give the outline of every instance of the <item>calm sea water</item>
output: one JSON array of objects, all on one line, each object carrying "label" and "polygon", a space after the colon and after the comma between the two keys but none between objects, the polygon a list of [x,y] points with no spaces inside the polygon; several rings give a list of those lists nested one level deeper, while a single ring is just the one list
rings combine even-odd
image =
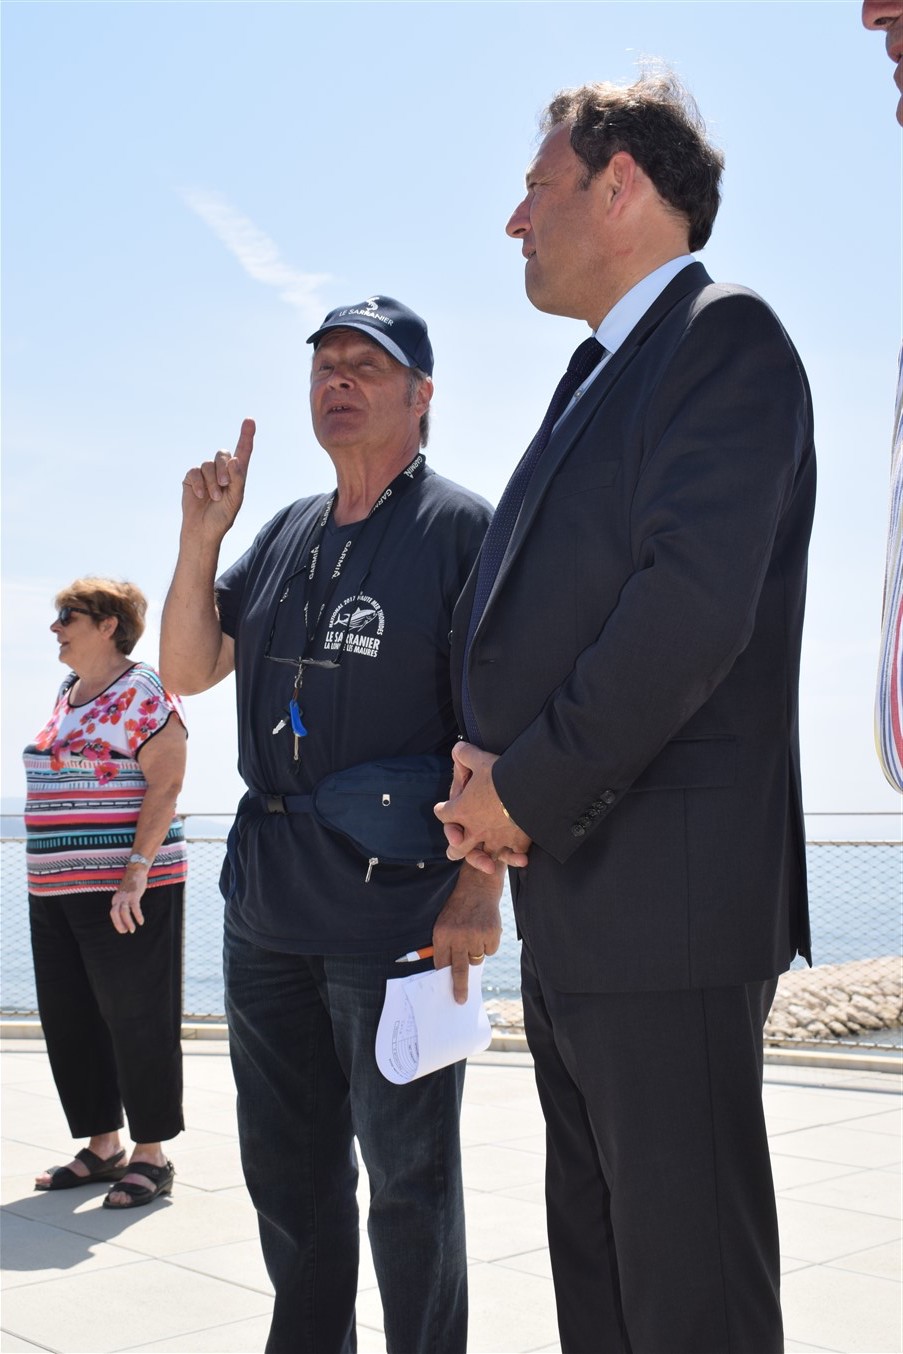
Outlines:
[{"label": "calm sea water", "polygon": [[[808,850],[814,958],[820,965],[903,953],[900,910],[903,903],[903,847],[898,843],[809,843]],[[224,851],[222,841],[193,841],[189,843],[189,883],[187,895],[185,959],[185,1013],[195,1015],[220,1015],[223,1010],[221,963],[222,933],[222,901],[216,884]],[[2,935],[2,961],[0,965],[0,1004],[4,1011],[33,1011],[35,1002],[28,932],[23,843],[6,840],[0,847],[0,931]],[[504,932],[500,952],[486,964],[483,991],[495,997],[519,996],[519,950],[508,891],[503,899]]]}]

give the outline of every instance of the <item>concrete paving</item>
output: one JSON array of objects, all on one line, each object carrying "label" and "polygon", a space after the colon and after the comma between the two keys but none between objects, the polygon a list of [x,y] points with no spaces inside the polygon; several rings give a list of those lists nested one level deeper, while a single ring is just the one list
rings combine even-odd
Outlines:
[{"label": "concrete paving", "polygon": [[[34,1193],[33,1177],[41,1168],[70,1159],[72,1148],[40,1039],[9,1039],[0,1046],[3,1097],[2,1184],[3,1293],[0,1350],[103,1354],[107,1351],[175,1351],[179,1354],[251,1354],[264,1348],[272,1295],[258,1246],[255,1217],[242,1182],[235,1126],[234,1091],[226,1046],[222,1041],[185,1041],[187,1132],[171,1146],[178,1173],[173,1196],[129,1214],[101,1210],[102,1185],[58,1193]],[[901,1080],[894,1073],[767,1065],[765,1094],[782,1231],[784,1312],[788,1351],[841,1351],[845,1354],[898,1354],[903,1348],[901,1321]],[[463,1117],[471,1310],[469,1350],[476,1354],[559,1350],[543,1210],[543,1127],[527,1053],[497,1052],[474,1058],[468,1070]],[[384,1350],[380,1301],[364,1233],[358,1312],[359,1350],[364,1354]]]}]

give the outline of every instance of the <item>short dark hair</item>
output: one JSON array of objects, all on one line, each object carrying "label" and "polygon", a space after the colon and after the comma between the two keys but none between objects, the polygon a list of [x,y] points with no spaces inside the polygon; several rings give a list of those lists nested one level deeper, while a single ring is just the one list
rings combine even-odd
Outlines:
[{"label": "short dark hair", "polygon": [[116,647],[123,655],[129,655],[145,629],[147,599],[137,586],[129,582],[94,576],[87,576],[76,580],[56,596],[55,605],[58,609],[64,606],[82,607],[89,611],[95,623],[111,616],[119,622],[112,638]]},{"label": "short dark hair", "polygon": [[547,134],[561,124],[570,125],[570,146],[586,166],[585,188],[605,168],[618,151],[629,153],[654,185],[662,200],[689,223],[689,251],[700,250],[708,241],[720,202],[720,182],[724,164],[723,154],[707,140],[705,125],[691,96],[672,72],[646,74],[629,87],[600,82],[559,92],[542,116],[542,130]]}]

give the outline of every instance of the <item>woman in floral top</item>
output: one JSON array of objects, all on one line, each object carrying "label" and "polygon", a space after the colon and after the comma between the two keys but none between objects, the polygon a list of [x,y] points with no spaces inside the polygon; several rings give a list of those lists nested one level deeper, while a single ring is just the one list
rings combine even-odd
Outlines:
[{"label": "woman in floral top", "polygon": [[[174,811],[185,768],[186,733],[179,701],[164,690],[154,669],[127,658],[143,631],[147,601],[134,584],[84,577],[56,596],[58,616],[50,627],[59,644],[59,658],[71,670],[61,686],[49,722],[25,750],[27,859],[31,930],[39,1010],[54,1077],[73,1137],[89,1140],[68,1165],[50,1168],[35,1179],[38,1190],[67,1189],[99,1181],[113,1182],[103,1205],[120,1208],[142,1205],[172,1189],[174,1170],[161,1145],[182,1131],[181,994],[183,900],[186,860],[182,826]],[[134,1146],[128,1159],[120,1140],[124,1108]]]}]

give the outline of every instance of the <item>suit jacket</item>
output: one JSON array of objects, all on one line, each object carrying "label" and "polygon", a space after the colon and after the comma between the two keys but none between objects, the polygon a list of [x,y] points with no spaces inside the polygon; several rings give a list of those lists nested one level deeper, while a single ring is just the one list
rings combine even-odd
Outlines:
[{"label": "suit jacket", "polygon": [[[534,839],[528,868],[511,872],[518,926],[548,981],[563,991],[671,989],[741,983],[775,976],[809,946],[798,736],[798,671],[815,476],[811,398],[799,357],[772,310],[750,290],[714,284],[696,262],[673,279],[555,432],[534,474],[506,554],[468,655],[470,693],[486,749],[500,755],[492,775],[510,816]],[[459,684],[476,574],[472,574],[455,613],[451,661]]]}]

